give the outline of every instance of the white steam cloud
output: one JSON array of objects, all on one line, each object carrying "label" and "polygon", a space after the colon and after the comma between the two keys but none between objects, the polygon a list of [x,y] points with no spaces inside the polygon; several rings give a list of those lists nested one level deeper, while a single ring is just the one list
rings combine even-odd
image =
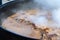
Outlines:
[{"label": "white steam cloud", "polygon": [[43,8],[41,9],[46,9],[51,11],[52,16],[53,20],[56,24],[58,26],[60,26],[60,0],[34,0],[34,2],[35,2]]},{"label": "white steam cloud", "polygon": [[49,8],[47,9],[51,8],[51,9],[55,8],[59,8],[60,6],[60,0],[34,0],[34,2],[38,3],[40,5],[45,8]]}]

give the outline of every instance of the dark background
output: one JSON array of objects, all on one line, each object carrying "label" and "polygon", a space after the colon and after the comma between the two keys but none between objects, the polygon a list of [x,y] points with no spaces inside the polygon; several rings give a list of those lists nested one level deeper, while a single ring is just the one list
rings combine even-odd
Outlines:
[{"label": "dark background", "polygon": [[0,0],[0,6],[2,4],[2,0]]}]

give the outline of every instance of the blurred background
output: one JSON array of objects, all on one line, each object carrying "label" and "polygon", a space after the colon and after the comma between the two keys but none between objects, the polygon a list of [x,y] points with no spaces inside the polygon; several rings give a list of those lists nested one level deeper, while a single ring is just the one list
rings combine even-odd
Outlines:
[{"label": "blurred background", "polygon": [[12,0],[0,0],[0,5],[3,4],[8,3],[6,2],[14,1]]},{"label": "blurred background", "polygon": [[2,4],[12,1],[14,0],[2,0]]},{"label": "blurred background", "polygon": [[2,4],[2,0],[0,0],[0,6]]}]

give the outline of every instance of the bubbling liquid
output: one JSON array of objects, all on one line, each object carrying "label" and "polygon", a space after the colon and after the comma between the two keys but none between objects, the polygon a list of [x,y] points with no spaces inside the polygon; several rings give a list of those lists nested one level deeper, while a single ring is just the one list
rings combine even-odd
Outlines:
[{"label": "bubbling liquid", "polygon": [[[58,24],[53,20],[53,18],[52,18],[52,13],[50,11],[43,11],[43,10],[39,10],[39,9],[24,10],[25,11],[21,10],[15,13],[17,13],[9,17],[7,19],[3,21],[2,26],[4,26],[3,28],[6,28],[8,30],[12,31],[13,32],[18,34],[23,35],[28,37],[31,37],[32,38],[40,39],[42,34],[43,35],[44,34],[45,35],[48,37],[47,35],[52,35],[52,34],[55,34],[60,36],[60,31],[59,31],[59,27],[57,27]],[[41,32],[40,30],[42,30],[43,34]],[[36,30],[34,29],[35,26]],[[45,33],[45,32],[48,32],[48,33]],[[58,39],[59,39],[59,36]],[[33,25],[34,24],[34,26]],[[41,29],[39,30],[39,29]],[[44,31],[46,31],[44,32]],[[38,29],[38,30],[37,29]],[[44,33],[45,33],[45,34]],[[46,34],[47,34],[47,35]],[[44,37],[44,36],[43,37]],[[51,38],[51,37],[50,37]],[[48,40],[48,39],[47,39]]]}]

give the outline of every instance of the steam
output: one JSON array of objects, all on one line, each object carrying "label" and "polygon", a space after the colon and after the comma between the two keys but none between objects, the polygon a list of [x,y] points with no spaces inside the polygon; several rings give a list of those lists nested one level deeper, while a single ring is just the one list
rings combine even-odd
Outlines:
[{"label": "steam", "polygon": [[60,25],[60,0],[35,0],[33,1],[37,3],[38,6],[39,4],[42,9],[51,11],[52,16],[52,20],[55,22],[51,24],[54,25],[58,27],[59,29]]},{"label": "steam", "polygon": [[58,9],[57,9],[53,11],[52,10],[52,14],[53,20],[59,24],[60,24],[60,8]]},{"label": "steam", "polygon": [[[35,16],[31,15],[26,18],[33,22],[33,23],[35,23],[37,26],[41,26],[42,25],[42,26],[47,26],[47,25],[52,27],[58,27],[58,28],[60,27],[59,23],[60,24],[60,0],[34,0],[34,1],[27,4],[24,4],[22,8],[23,8],[23,11],[24,9],[28,9],[29,10],[29,7],[30,9],[38,9],[38,10],[41,10],[39,8],[41,8],[42,9],[42,11],[38,11],[38,13]],[[48,19],[46,18],[46,16],[44,16],[44,15],[47,15],[47,12],[50,11],[50,13],[52,16],[51,16],[52,17],[52,23],[48,23]],[[41,14],[42,16],[40,16]],[[47,11],[47,10],[49,10]],[[42,14],[43,14],[43,15]]]},{"label": "steam", "polygon": [[[21,6],[22,8],[18,8],[21,9],[21,10],[19,10],[20,11],[19,13],[21,12],[21,10],[27,10],[27,9],[29,10],[29,9],[38,9],[40,8],[43,9],[43,10],[37,13],[37,15],[36,16],[30,16],[30,17],[29,16],[27,18],[31,21],[37,25],[40,25],[41,24],[41,25],[48,25],[48,21],[47,18],[45,16],[40,16],[42,14],[45,15],[44,13],[46,13],[47,10],[51,11],[51,14],[52,14],[52,19],[54,21],[54,23],[51,23],[51,25],[56,25],[57,27],[58,25],[60,26],[59,24],[60,24],[60,0],[33,0],[33,2],[30,2],[30,3],[24,4]],[[40,14],[40,13],[42,13]],[[15,11],[15,10],[14,11]],[[45,12],[44,12],[45,11]],[[29,17],[29,18],[28,18]]]},{"label": "steam", "polygon": [[45,18],[47,17],[41,16],[39,17],[35,17],[31,19],[34,24],[38,27],[40,28],[40,26],[47,26],[48,22],[49,21]]},{"label": "steam", "polygon": [[34,2],[35,2],[39,5],[46,9],[51,9],[60,8],[60,0],[34,0]]}]

